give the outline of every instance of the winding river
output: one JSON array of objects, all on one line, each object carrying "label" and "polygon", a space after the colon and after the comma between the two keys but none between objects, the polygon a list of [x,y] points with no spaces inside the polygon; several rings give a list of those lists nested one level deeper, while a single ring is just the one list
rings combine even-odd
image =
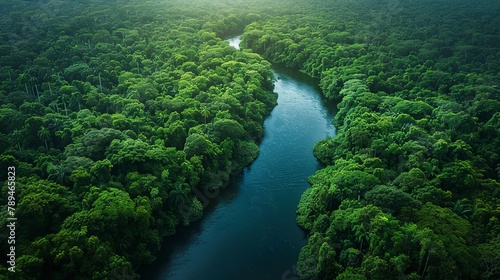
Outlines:
[{"label": "winding river", "polygon": [[[301,248],[306,242],[306,233],[296,225],[296,208],[301,195],[308,186],[307,178],[322,166],[313,155],[312,150],[314,143],[328,136],[333,136],[337,133],[331,122],[334,112],[334,106],[328,106],[320,93],[317,81],[297,71],[274,65],[273,69],[276,77],[275,90],[278,94],[278,104],[264,123],[264,137],[260,145],[260,156],[239,175],[233,178],[229,186],[221,190],[217,199],[210,202],[201,221],[186,227],[180,228],[175,235],[164,240],[162,249],[156,261],[141,273],[142,279],[188,280],[266,280],[295,279],[295,265]],[[229,44],[239,49],[239,36],[228,40]]]}]

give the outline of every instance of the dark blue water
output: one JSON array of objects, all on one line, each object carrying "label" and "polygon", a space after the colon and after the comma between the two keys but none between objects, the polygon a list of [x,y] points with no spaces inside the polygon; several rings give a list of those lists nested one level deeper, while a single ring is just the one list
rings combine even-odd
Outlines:
[{"label": "dark blue water", "polygon": [[[317,87],[318,81],[296,71],[275,66],[275,74],[278,79],[275,85],[275,90],[278,94],[278,104],[264,123],[265,134],[260,146],[260,156],[239,175],[232,180],[228,187],[220,191],[218,197],[209,204],[201,221],[195,224],[180,229],[175,235],[164,240],[163,247],[157,260],[142,273],[142,279],[196,280],[267,280],[294,279],[293,269],[301,248],[306,242],[306,233],[296,225],[296,208],[301,195],[308,186],[307,178],[322,166],[311,153],[314,143],[328,136],[334,136],[336,131],[331,122],[333,118],[333,106],[327,107]],[[239,37],[228,40],[234,47],[239,45]]]}]

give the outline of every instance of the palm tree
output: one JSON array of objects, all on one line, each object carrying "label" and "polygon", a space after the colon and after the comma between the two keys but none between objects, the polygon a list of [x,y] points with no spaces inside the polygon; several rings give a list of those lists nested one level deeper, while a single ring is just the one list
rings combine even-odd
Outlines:
[{"label": "palm tree", "polygon": [[189,200],[189,198],[187,192],[183,187],[184,186],[189,186],[185,183],[179,183],[181,184],[176,184],[174,188],[169,192],[169,203],[174,209],[179,208],[183,205],[187,204]]},{"label": "palm tree", "polygon": [[35,85],[36,92],[37,96],[38,102],[41,103],[40,98],[39,90],[38,89],[37,85]]},{"label": "palm tree", "polygon": [[63,94],[61,97],[62,102],[64,106],[65,114],[67,116],[68,116],[68,112],[66,104],[66,102],[68,99],[68,95]]},{"label": "palm tree", "polygon": [[37,135],[39,138],[39,139],[44,141],[45,143],[46,149],[49,150],[47,142],[47,140],[49,140],[51,136],[50,132],[44,127],[42,126],[38,132]]},{"label": "palm tree", "polygon": [[368,235],[368,231],[366,229],[363,223],[359,223],[361,224],[354,225],[352,229],[356,238],[356,242],[357,240],[360,244],[359,251],[362,252],[364,240],[367,239]]},{"label": "palm tree", "polygon": [[23,135],[22,135],[21,131],[17,130],[14,130],[12,134],[13,134],[11,139],[12,139],[13,142],[16,143],[19,149],[20,154],[22,157],[22,151],[21,146],[20,142],[21,143],[23,139]]},{"label": "palm tree", "polygon": [[100,93],[103,93],[102,86],[102,82],[100,72],[98,75],[99,81],[99,85]]},{"label": "palm tree", "polygon": [[50,103],[49,104],[48,106],[54,110],[55,112],[59,113],[59,110],[58,101],[56,100]]},{"label": "palm tree", "polygon": [[470,214],[472,214],[473,210],[471,205],[468,203],[466,199],[460,199],[462,200],[457,200],[455,204],[454,203],[453,211],[463,218],[468,219]]},{"label": "palm tree", "polygon": [[59,165],[49,164],[47,169],[49,174],[48,178],[49,180],[53,180],[58,183],[63,184],[67,181],[67,177],[65,167],[61,164]]},{"label": "palm tree", "polygon": [[206,125],[207,121],[207,117],[209,116],[210,112],[208,108],[206,107],[208,106],[203,106],[201,109],[201,114],[202,114],[204,118],[204,122]]},{"label": "palm tree", "polygon": [[167,113],[163,112],[159,112],[158,115],[158,120],[159,120],[161,125],[164,125],[167,120],[168,120],[169,116]]}]

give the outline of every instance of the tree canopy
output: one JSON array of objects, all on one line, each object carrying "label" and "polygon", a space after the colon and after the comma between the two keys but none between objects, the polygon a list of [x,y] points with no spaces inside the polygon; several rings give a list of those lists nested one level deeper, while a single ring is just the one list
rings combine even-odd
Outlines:
[{"label": "tree canopy", "polygon": [[[302,249],[296,266],[300,279],[498,279],[500,275],[500,129],[500,46],[500,9],[498,1],[376,1],[372,0],[212,1],[185,0],[161,1],[32,1],[10,0],[0,2],[0,167],[16,166],[16,209],[20,224],[16,246],[20,253],[14,274],[0,266],[0,274],[7,279],[137,279],[140,266],[152,262],[163,238],[202,217],[204,204],[193,190],[198,188],[207,191],[220,188],[230,176],[252,162],[258,154],[258,143],[263,135],[262,123],[276,104],[271,63],[279,63],[320,79],[321,92],[339,108],[334,121],[338,134],[315,144],[314,155],[327,166],[308,178],[312,186],[304,192],[297,209],[297,223],[308,232],[308,242]],[[222,38],[242,33],[242,51],[230,47]],[[0,203],[7,205],[8,184],[3,182]],[[8,252],[7,242],[0,243],[1,252]],[[0,172],[0,179],[7,182],[7,172]],[[0,258],[5,265],[6,254]],[[5,229],[6,218],[0,224]]]},{"label": "tree canopy", "polygon": [[494,279],[499,277],[498,258],[491,254],[499,232],[499,174],[497,106],[499,99],[499,46],[492,41],[499,41],[499,3],[477,6],[471,1],[440,2],[418,1],[304,1],[304,6],[293,13],[274,15],[248,25],[242,37],[243,45],[261,54],[270,61],[292,67],[318,78],[324,95],[337,105],[338,111],[333,122],[339,131],[335,137],[322,140],[315,145],[314,152],[317,158],[327,165],[309,178],[312,187],[303,194],[297,210],[297,223],[309,232],[308,244],[301,251],[297,266],[300,279]]}]

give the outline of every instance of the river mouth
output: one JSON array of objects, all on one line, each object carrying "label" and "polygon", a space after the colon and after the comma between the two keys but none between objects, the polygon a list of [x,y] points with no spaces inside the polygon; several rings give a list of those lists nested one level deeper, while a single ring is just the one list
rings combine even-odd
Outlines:
[{"label": "river mouth", "polygon": [[[334,137],[336,131],[331,122],[334,115],[333,105],[328,107],[317,86],[318,81],[302,73],[273,64],[276,79],[275,90],[278,94],[278,103],[264,123],[264,136],[260,144],[260,153],[258,158],[238,175],[233,176],[228,186],[220,191],[217,197],[209,202],[202,220],[187,227],[180,228],[174,236],[166,238],[155,262],[141,273],[143,279],[216,280],[242,280],[291,279],[295,272],[295,266],[301,247],[306,244],[307,234],[296,225],[296,208],[302,194],[309,186],[306,179],[323,165],[311,154],[314,143],[328,136]],[[239,44],[239,36],[227,40],[232,45]]]}]

